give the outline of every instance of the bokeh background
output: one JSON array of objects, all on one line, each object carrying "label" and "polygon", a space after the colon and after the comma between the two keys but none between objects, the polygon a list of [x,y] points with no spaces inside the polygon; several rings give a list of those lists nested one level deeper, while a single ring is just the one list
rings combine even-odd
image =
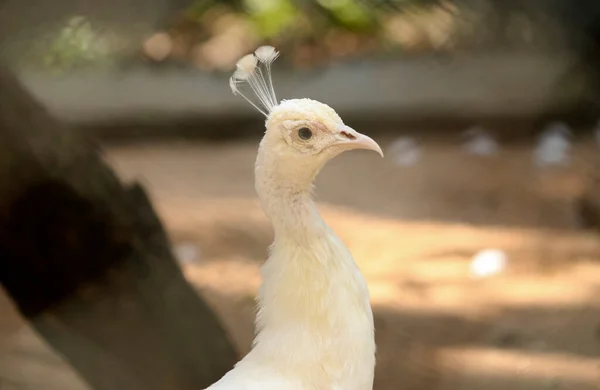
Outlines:
[{"label": "bokeh background", "polygon": [[[600,120],[600,3],[593,0],[236,0],[220,1],[198,0],[0,0],[0,58],[56,117],[97,142],[107,160],[124,182],[138,180],[146,187],[165,226],[186,279],[217,314],[239,354],[248,351],[253,335],[254,297],[273,232],[258,205],[253,188],[253,163],[263,127],[261,116],[228,89],[228,79],[238,59],[262,44],[274,44],[282,54],[274,66],[274,82],[280,98],[310,97],[330,104],[352,127],[377,139],[387,156],[382,160],[367,152],[348,153],[331,162],[318,177],[316,193],[325,219],[349,246],[370,286],[377,330],[378,360],[374,390],[591,390],[600,388]],[[0,317],[0,389],[92,389],[72,366],[27,325],[7,296],[3,296]]]}]

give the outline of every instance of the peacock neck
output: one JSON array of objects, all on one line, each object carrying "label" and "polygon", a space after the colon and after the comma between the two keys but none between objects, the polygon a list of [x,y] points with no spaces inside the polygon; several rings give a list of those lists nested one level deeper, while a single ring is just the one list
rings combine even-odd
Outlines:
[{"label": "peacock neck", "polygon": [[[374,339],[373,320],[366,283],[347,248],[322,219],[311,196],[311,181],[301,180],[277,169],[271,169],[265,163],[256,166],[256,188],[263,209],[273,226],[275,237],[270,256],[261,271],[263,279],[258,298],[259,310],[256,323],[257,332],[253,348],[246,361],[277,368],[278,372],[299,376],[303,382],[309,379],[320,385],[313,388],[336,388],[370,390],[372,386],[375,348]],[[311,180],[317,172],[311,172]],[[321,387],[328,382],[330,386]]]},{"label": "peacock neck", "polygon": [[306,244],[311,240],[323,234],[328,228],[321,217],[316,204],[312,197],[313,180],[318,173],[319,168],[297,170],[293,165],[286,167],[259,153],[255,170],[255,187],[263,210],[271,222],[274,230],[276,241],[282,239],[295,241],[299,244]]}]

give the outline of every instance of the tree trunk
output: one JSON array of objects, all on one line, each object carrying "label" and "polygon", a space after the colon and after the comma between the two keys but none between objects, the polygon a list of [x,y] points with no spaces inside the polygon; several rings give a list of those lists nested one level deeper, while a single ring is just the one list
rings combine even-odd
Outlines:
[{"label": "tree trunk", "polygon": [[62,125],[28,94],[12,74],[0,67],[0,281],[21,312],[44,339],[67,360],[94,390],[200,390],[220,378],[235,362],[237,357],[219,321],[184,278],[170,250],[169,240],[144,191],[139,185],[124,186],[102,160],[93,144],[72,129]]}]

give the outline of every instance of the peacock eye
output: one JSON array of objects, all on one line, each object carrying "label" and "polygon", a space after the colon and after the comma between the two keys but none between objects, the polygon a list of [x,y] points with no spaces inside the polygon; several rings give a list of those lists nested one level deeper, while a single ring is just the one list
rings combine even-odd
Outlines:
[{"label": "peacock eye", "polygon": [[312,137],[313,133],[312,132],[309,128],[305,127],[303,127],[298,130],[298,135],[300,139],[304,140],[308,140]]}]

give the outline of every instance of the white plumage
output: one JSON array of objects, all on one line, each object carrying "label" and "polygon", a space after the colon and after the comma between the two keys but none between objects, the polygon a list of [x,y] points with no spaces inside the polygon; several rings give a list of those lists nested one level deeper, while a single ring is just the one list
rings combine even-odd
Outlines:
[{"label": "white plumage", "polygon": [[[374,326],[367,285],[346,246],[321,218],[311,195],[313,180],[328,160],[347,150],[362,148],[382,152],[376,142],[345,125],[335,111],[325,104],[309,99],[296,99],[277,102],[272,87],[269,65],[278,55],[273,47],[262,47],[255,52],[255,67],[246,66],[254,62],[245,56],[230,81],[233,93],[240,94],[267,117],[265,134],[260,144],[255,167],[256,190],[265,213],[272,223],[275,235],[269,258],[261,269],[263,280],[259,293],[255,340],[251,351],[228,373],[208,389],[213,390],[372,390],[375,360]],[[247,81],[261,102],[255,104],[239,91],[239,83]]]}]

